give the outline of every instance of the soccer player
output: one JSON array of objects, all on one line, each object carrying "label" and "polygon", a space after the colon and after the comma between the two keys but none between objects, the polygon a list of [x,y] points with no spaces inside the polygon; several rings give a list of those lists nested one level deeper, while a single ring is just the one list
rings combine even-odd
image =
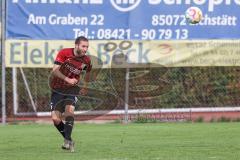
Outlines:
[{"label": "soccer player", "polygon": [[[77,103],[76,90],[81,95],[87,95],[87,84],[90,78],[90,73],[92,66],[90,57],[86,55],[89,45],[88,39],[82,36],[75,39],[75,48],[65,48],[59,51],[55,60],[54,65],[52,71],[52,75],[50,83],[50,86],[52,90],[51,99],[51,115],[54,125],[64,138],[64,142],[61,149],[71,150],[69,151],[74,152],[74,142],[71,137],[71,135],[74,123],[74,112],[76,101]],[[84,86],[80,89],[78,85],[80,78],[80,74],[84,69],[86,72],[84,79]],[[65,117],[65,123],[63,122],[62,117]]]}]

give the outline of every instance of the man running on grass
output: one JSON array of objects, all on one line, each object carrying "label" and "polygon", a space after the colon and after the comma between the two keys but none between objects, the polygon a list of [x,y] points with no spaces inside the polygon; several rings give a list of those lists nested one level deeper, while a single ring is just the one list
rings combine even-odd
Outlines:
[{"label": "man running on grass", "polygon": [[[71,150],[69,151],[74,152],[74,142],[71,137],[73,127],[74,123],[74,111],[77,100],[76,94],[85,95],[87,94],[87,83],[89,82],[90,72],[92,67],[91,65],[91,61],[90,57],[86,55],[89,45],[88,39],[82,36],[75,39],[75,48],[65,48],[59,51],[53,65],[52,74],[50,85],[52,90],[51,99],[51,115],[54,125],[64,138],[64,142],[61,149]],[[85,80],[84,87],[80,89],[77,85],[78,85],[80,78],[80,73],[84,70],[86,70]],[[65,124],[62,119],[63,114],[65,118]]]}]

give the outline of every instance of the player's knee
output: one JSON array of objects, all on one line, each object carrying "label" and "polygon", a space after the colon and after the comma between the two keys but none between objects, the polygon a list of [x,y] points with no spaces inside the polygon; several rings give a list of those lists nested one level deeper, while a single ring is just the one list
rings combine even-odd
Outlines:
[{"label": "player's knee", "polygon": [[52,117],[52,122],[53,120],[54,125],[56,125],[60,124],[61,120],[60,118],[56,117]]},{"label": "player's knee", "polygon": [[72,126],[74,123],[74,117],[72,115],[68,115],[68,117],[67,115],[65,119],[66,123],[66,124],[70,124]]},{"label": "player's knee", "polygon": [[71,105],[67,105],[65,109],[65,114],[74,114],[75,107]]}]

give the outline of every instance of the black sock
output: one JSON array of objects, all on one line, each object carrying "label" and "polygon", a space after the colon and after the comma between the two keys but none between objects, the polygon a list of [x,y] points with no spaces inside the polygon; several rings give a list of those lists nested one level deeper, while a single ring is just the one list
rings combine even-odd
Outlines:
[{"label": "black sock", "polygon": [[55,123],[54,125],[57,129],[62,135],[65,139],[64,125],[65,124],[61,121],[60,123],[56,125]]},{"label": "black sock", "polygon": [[64,129],[65,135],[65,139],[69,140],[73,140],[71,138],[71,135],[74,123],[74,117],[72,116],[67,116],[65,119],[66,123],[65,121]]}]

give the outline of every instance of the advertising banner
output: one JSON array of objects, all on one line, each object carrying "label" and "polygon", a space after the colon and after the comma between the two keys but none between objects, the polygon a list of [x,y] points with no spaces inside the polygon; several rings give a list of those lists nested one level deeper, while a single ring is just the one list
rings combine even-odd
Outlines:
[{"label": "advertising banner", "polygon": [[[142,67],[146,66],[151,67],[160,67],[158,66],[171,67],[196,66],[240,66],[240,40],[220,40],[198,41],[175,41],[177,40],[169,41],[120,41],[104,41],[96,41],[90,42],[90,45],[88,54],[92,56],[93,63],[93,67],[98,68],[111,68]],[[7,67],[31,67],[35,68],[37,67],[48,68],[53,66],[54,59],[58,51],[63,48],[73,47],[73,41],[63,41],[59,40],[55,41],[49,40],[50,41],[38,40],[6,40],[6,53],[7,51],[6,63]]]},{"label": "advertising banner", "polygon": [[[240,0],[7,0],[7,27],[6,33],[7,39],[56,40],[68,40],[76,38],[77,36],[84,35],[90,39],[99,40],[127,40],[176,40],[199,39],[240,39],[240,34],[239,30],[240,26],[239,20],[240,16]],[[203,18],[199,24],[192,25],[187,22],[185,16],[185,12],[190,6],[195,6],[201,9],[203,14]]]}]

